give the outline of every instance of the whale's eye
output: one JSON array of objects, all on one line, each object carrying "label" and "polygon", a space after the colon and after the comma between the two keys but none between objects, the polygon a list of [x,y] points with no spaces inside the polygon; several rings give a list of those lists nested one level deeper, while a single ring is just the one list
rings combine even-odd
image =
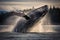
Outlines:
[{"label": "whale's eye", "polygon": [[22,17],[26,18],[25,19],[29,20],[30,18],[26,15]]}]

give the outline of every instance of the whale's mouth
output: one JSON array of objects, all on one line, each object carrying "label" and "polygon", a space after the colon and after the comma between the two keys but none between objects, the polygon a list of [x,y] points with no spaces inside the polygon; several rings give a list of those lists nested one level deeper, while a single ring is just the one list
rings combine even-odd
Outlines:
[{"label": "whale's mouth", "polygon": [[59,10],[60,12],[60,8],[58,8],[52,7],[54,8],[50,8],[48,13],[46,13],[48,14],[44,16],[41,20],[42,21],[39,21],[36,25],[35,23],[34,27],[33,27],[28,31],[31,32],[60,32],[60,20],[59,22],[60,18],[60,15],[59,17],[60,13]]}]

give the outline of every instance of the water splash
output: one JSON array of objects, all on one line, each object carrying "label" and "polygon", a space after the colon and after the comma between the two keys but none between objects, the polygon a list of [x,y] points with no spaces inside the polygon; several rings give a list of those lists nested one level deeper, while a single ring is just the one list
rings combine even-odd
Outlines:
[{"label": "water splash", "polygon": [[55,30],[53,29],[55,25],[52,25],[48,12],[42,19],[37,22],[39,23],[36,23],[33,27],[28,30],[30,32],[55,32]]},{"label": "water splash", "polygon": [[0,30],[2,32],[12,32],[17,24],[18,22],[19,20],[20,22],[21,17],[15,15],[10,17],[8,17],[5,21],[3,26],[2,24],[2,30]]}]

